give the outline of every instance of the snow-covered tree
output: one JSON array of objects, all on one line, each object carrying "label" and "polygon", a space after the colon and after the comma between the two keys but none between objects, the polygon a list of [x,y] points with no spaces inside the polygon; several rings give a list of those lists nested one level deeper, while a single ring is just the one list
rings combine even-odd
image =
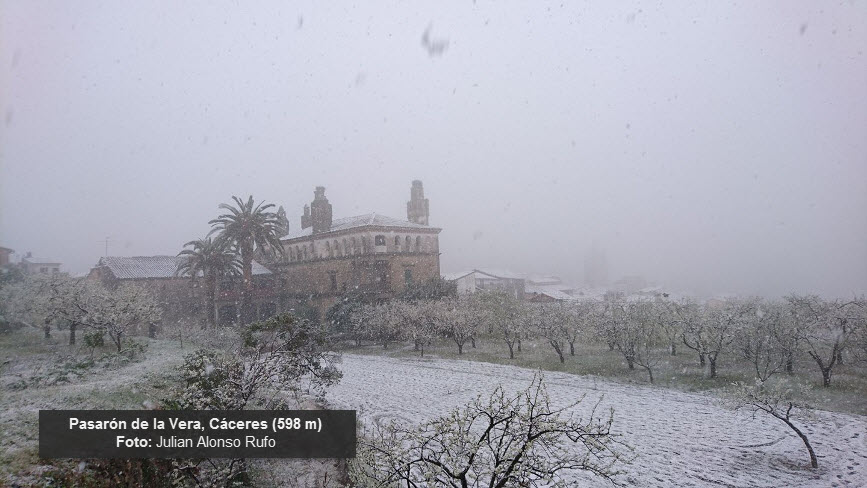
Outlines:
[{"label": "snow-covered tree", "polygon": [[477,312],[480,319],[488,325],[489,333],[501,336],[508,347],[510,359],[514,359],[515,346],[521,340],[526,324],[527,307],[512,295],[499,290],[490,292],[477,294],[479,306]]},{"label": "snow-covered tree", "polygon": [[743,309],[742,304],[736,301],[730,300],[720,305],[712,306],[705,306],[701,311],[701,318],[686,324],[684,330],[684,344],[698,352],[701,358],[707,358],[706,377],[711,379],[717,377],[717,361],[720,353],[732,343],[735,337],[735,332],[739,326]]},{"label": "snow-covered tree", "polygon": [[742,409],[749,409],[756,413],[763,412],[782,421],[799,436],[808,451],[812,468],[818,468],[817,457],[807,436],[794,422],[798,418],[804,419],[809,418],[812,408],[801,399],[804,395],[803,388],[799,389],[790,387],[782,383],[768,384],[758,380],[755,385],[740,383],[736,384],[729,392],[728,402],[735,410]]},{"label": "snow-covered tree", "polygon": [[414,428],[395,423],[385,426],[375,426],[360,438],[358,454],[350,465],[350,476],[356,485],[371,488],[405,486],[410,487],[435,486],[458,487],[560,487],[573,486],[567,475],[574,471],[588,471],[603,479],[614,480],[628,447],[620,443],[610,431],[613,420],[613,409],[606,415],[597,416],[595,407],[587,418],[574,418],[568,411],[582,400],[563,408],[552,408],[542,377],[537,375],[528,389],[512,397],[499,386],[488,399],[480,397],[464,407],[456,409],[444,416]]},{"label": "snow-covered tree", "polygon": [[741,324],[736,333],[736,342],[745,358],[750,361],[756,374],[757,379],[762,382],[767,381],[771,376],[784,370],[790,358],[786,349],[788,344],[780,340],[786,327],[783,323],[790,320],[790,316],[782,303],[774,302],[768,302],[758,298],[754,298],[744,302]]},{"label": "snow-covered tree", "polygon": [[565,363],[564,349],[570,339],[569,330],[571,317],[571,313],[566,305],[562,303],[546,303],[539,305],[536,309],[537,324],[539,334],[549,343],[556,353],[561,363]]},{"label": "snow-covered tree", "polygon": [[821,372],[824,386],[829,387],[834,368],[840,364],[843,352],[850,340],[857,332],[860,325],[859,316],[863,307],[857,300],[845,302],[835,301],[826,301],[815,295],[805,296],[791,295],[786,298],[790,305],[790,311],[800,333],[800,338],[806,352],[816,363]]},{"label": "snow-covered tree", "polygon": [[466,299],[454,298],[447,298],[430,303],[430,312],[435,321],[436,327],[442,334],[454,341],[458,348],[459,355],[463,353],[463,348],[467,341],[473,340],[480,323]]},{"label": "snow-covered tree", "polygon": [[136,325],[147,325],[159,321],[161,317],[161,310],[154,296],[145,288],[130,284],[125,284],[112,291],[101,287],[93,289],[88,302],[82,307],[86,312],[85,320],[89,326],[104,330],[109,336],[119,352],[121,352],[123,340]]}]

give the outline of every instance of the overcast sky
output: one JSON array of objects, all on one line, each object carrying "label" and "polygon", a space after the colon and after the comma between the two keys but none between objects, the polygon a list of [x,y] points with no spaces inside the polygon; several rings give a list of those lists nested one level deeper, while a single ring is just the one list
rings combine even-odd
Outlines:
[{"label": "overcast sky", "polygon": [[70,272],[84,272],[102,256],[107,235],[112,255],[176,254],[184,242],[203,236],[220,203],[237,194],[284,205],[294,229],[316,185],[324,185],[336,218],[374,211],[405,219],[411,179],[423,179],[433,224],[440,227],[443,272],[486,266],[530,273],[551,273],[580,284],[585,253],[595,241],[608,257],[611,278],[636,273],[674,289],[779,295],[797,291],[846,296],[867,291],[867,8],[865,2],[496,2],[453,2],[174,2],[0,1],[0,245],[61,260]]}]

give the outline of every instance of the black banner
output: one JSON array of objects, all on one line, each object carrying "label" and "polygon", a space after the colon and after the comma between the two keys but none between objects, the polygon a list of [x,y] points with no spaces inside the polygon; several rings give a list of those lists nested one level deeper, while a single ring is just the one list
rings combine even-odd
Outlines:
[{"label": "black banner", "polygon": [[355,458],[356,448],[356,412],[352,410],[221,411],[105,410],[39,410],[39,455],[43,458]]}]

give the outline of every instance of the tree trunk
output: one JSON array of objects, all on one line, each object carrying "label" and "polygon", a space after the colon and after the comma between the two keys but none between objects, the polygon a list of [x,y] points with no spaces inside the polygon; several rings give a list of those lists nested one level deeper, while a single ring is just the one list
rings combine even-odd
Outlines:
[{"label": "tree trunk", "polygon": [[710,354],[708,357],[708,363],[707,376],[710,380],[717,376],[716,363],[716,358]]},{"label": "tree trunk", "polygon": [[148,335],[151,339],[156,338],[156,333],[157,327],[155,323],[151,322],[148,326]]},{"label": "tree trunk", "polygon": [[634,358],[627,356],[625,358],[627,362],[628,368],[630,370],[634,370]]},{"label": "tree trunk", "polygon": [[670,345],[670,356],[676,356],[677,354],[676,342],[671,342]]},{"label": "tree trunk", "polygon": [[699,360],[700,366],[704,367],[706,363],[705,356],[705,354],[703,353],[699,353]]},{"label": "tree trunk", "polygon": [[839,349],[837,351],[837,359],[836,363],[841,364],[843,364],[843,358],[842,351],[843,350]]},{"label": "tree trunk", "polygon": [[457,343],[459,355],[462,355],[462,350],[463,344],[461,343]]},{"label": "tree trunk", "polygon": [[822,368],[823,383],[823,387],[829,387],[831,382],[831,368]]},{"label": "tree trunk", "polygon": [[414,351],[419,351],[419,341],[420,340],[416,339],[414,341]]},{"label": "tree trunk", "polygon": [[508,348],[509,346],[510,359],[514,359],[514,350],[513,343],[511,342],[507,342]]},{"label": "tree trunk", "polygon": [[652,385],[654,382],[654,380],[651,368],[647,366],[643,366],[647,371],[649,375],[649,380]]},{"label": "tree trunk", "polygon": [[472,348],[476,348],[476,342],[474,336],[471,336],[470,339]]},{"label": "tree trunk", "polygon": [[793,354],[788,352],[786,361],[785,368],[786,373],[791,374],[793,373]]},{"label": "tree trunk", "polygon": [[215,300],[217,283],[215,277],[208,277],[206,285],[206,322],[208,327],[212,329],[216,327],[216,319]]},{"label": "tree trunk", "polygon": [[70,335],[69,336],[69,344],[71,345],[75,345],[76,343],[76,329],[77,325],[73,322],[74,323],[70,323],[69,328]]},{"label": "tree trunk", "polygon": [[610,341],[608,341],[607,344],[609,348],[609,351],[614,351],[614,343]]},{"label": "tree trunk", "polygon": [[570,342],[569,341],[570,349],[570,354],[571,356],[575,356],[575,354],[574,341]]},{"label": "tree trunk", "polygon": [[51,328],[50,324],[45,324],[43,327],[44,334],[44,338],[46,339],[50,339],[51,337],[51,333],[50,335],[51,329]]},{"label": "tree trunk", "polygon": [[520,338],[517,341],[517,350],[518,352],[522,352],[522,342]]},{"label": "tree trunk", "polygon": [[243,243],[241,249],[241,255],[243,267],[243,283],[241,313],[242,326],[252,323],[254,319],[253,294],[252,271],[253,252],[252,243]]},{"label": "tree trunk", "polygon": [[790,428],[794,430],[796,434],[800,437],[803,442],[808,450],[810,456],[811,468],[818,468],[818,464],[816,455],[806,435],[787,419],[782,419]]},{"label": "tree trunk", "polygon": [[115,341],[117,352],[120,353],[121,351],[121,335],[122,334],[118,333],[116,338]]}]

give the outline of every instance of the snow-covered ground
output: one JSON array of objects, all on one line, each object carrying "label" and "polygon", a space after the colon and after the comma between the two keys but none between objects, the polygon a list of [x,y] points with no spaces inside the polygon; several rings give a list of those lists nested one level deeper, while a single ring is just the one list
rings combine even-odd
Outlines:
[{"label": "snow-covered ground", "polygon": [[[561,407],[587,394],[575,413],[587,414],[601,396],[603,409],[615,408],[613,430],[635,449],[635,460],[627,467],[620,481],[642,487],[812,487],[867,486],[867,417],[819,411],[810,423],[801,423],[811,440],[819,458],[819,470],[809,470],[809,458],[802,442],[784,423],[768,416],[734,412],[722,407],[709,395],[686,393],[659,388],[625,385],[596,378],[549,372],[544,375],[552,403]],[[479,395],[486,396],[500,383],[508,391],[517,391],[528,386],[535,371],[522,368],[474,362],[437,359],[401,359],[345,354],[342,360],[343,380],[329,391],[328,398],[335,408],[357,409],[361,420],[368,423],[393,418],[416,423],[439,416]],[[581,486],[609,486],[605,481],[587,476]]]}]

